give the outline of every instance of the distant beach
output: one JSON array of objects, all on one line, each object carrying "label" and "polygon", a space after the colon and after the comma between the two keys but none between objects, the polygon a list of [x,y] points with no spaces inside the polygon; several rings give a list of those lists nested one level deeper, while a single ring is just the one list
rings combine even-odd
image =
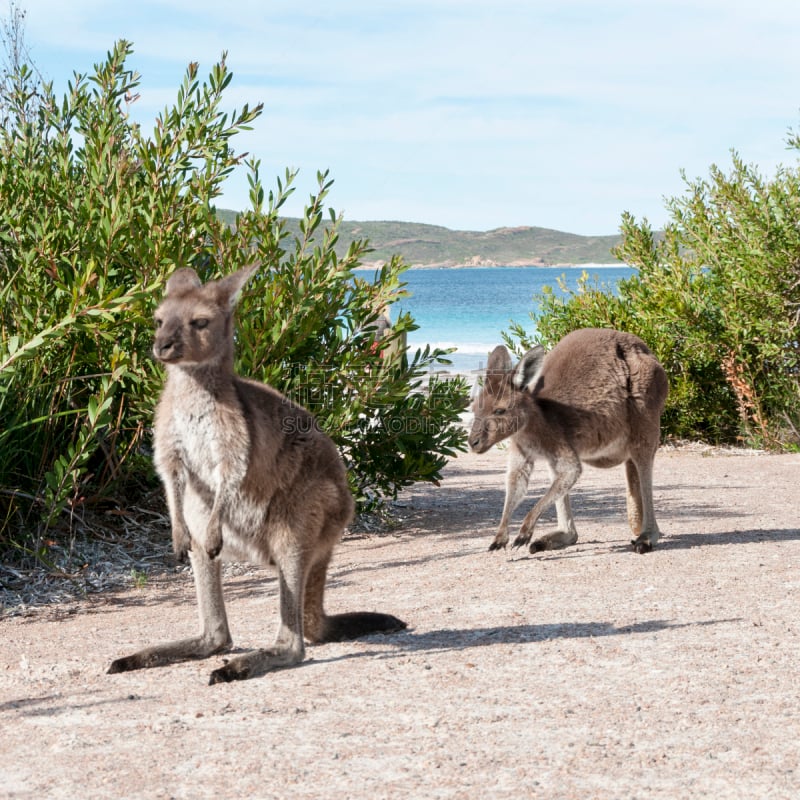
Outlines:
[{"label": "distant beach", "polygon": [[636,274],[633,268],[618,264],[587,264],[544,267],[523,266],[485,267],[478,266],[425,268],[411,269],[404,276],[410,296],[392,308],[393,319],[401,312],[410,312],[420,328],[408,335],[408,346],[412,351],[427,346],[444,349],[457,348],[448,358],[453,364],[440,366],[441,370],[469,374],[484,368],[488,354],[495,346],[502,343],[502,332],[508,330],[512,322],[520,323],[530,335],[535,333],[535,324],[530,315],[538,309],[534,298],[547,285],[560,294],[558,280],[563,276],[569,289],[576,289],[581,275],[588,273],[591,282],[613,292],[619,280]]},{"label": "distant beach", "polygon": [[[628,269],[622,262],[604,263],[589,263],[576,265],[571,263],[546,263],[542,260],[524,261],[518,261],[507,264],[500,264],[481,260],[467,263],[444,262],[434,263],[413,263],[409,265],[409,270],[462,269],[570,269],[577,268],[589,271],[595,269]],[[371,262],[366,262],[358,269],[369,270],[379,269],[387,263],[382,260]]]}]

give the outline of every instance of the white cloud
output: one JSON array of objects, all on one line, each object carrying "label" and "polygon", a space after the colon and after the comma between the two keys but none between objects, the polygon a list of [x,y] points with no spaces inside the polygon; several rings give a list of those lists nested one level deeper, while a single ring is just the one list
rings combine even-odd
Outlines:
[{"label": "white cloud", "polygon": [[[517,0],[421,0],[298,4],[290,0],[177,0],[139,3],[31,0],[27,35],[38,64],[65,80],[73,69],[88,70],[120,36],[133,41],[135,52],[129,63],[144,75],[139,113],[152,116],[173,99],[187,62],[199,59],[203,75],[226,48],[235,79],[226,96],[230,107],[265,102],[265,110],[254,131],[241,137],[238,146],[263,158],[265,177],[290,165],[302,166],[311,190],[316,169],[330,167],[337,182],[330,200],[352,217],[405,218],[462,227],[493,227],[505,224],[545,225],[588,233],[613,232],[624,209],[662,222],[663,196],[682,192],[681,167],[691,176],[705,173],[712,162],[727,164],[730,147],[768,171],[795,158],[783,148],[786,130],[797,122],[800,105],[800,6],[777,0],[662,0],[570,0],[548,4]],[[244,180],[233,181],[227,196],[235,206],[245,203]]]}]

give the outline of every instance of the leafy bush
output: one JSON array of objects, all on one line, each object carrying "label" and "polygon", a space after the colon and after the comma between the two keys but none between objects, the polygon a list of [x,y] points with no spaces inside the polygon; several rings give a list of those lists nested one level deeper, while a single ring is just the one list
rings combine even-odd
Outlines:
[{"label": "leafy bush", "polygon": [[[686,195],[667,201],[671,221],[657,238],[645,220],[639,223],[625,213],[621,228],[623,240],[614,255],[638,269],[638,274],[620,283],[617,294],[583,283],[566,297],[550,292],[541,297],[541,312],[535,317],[539,338],[549,346],[575,327],[616,327],[636,333],[648,343],[668,371],[671,387],[663,422],[665,435],[779,448],[792,442],[797,427],[800,363],[798,324],[800,313],[800,176],[798,169],[780,168],[772,180],[766,180],[734,154],[729,175],[712,165],[709,178],[686,182]],[[522,346],[531,343],[519,325],[512,328],[509,340]],[[789,143],[799,149],[800,142],[796,136]]]},{"label": "leafy bush", "polygon": [[362,507],[371,506],[417,480],[437,481],[447,458],[463,447],[465,433],[458,423],[467,398],[465,381],[431,379],[427,386],[422,386],[432,365],[444,360],[445,351],[427,349],[406,356],[404,344],[407,334],[417,328],[409,313],[401,314],[385,337],[375,335],[380,314],[406,295],[401,277],[407,266],[396,256],[369,277],[360,267],[369,249],[368,241],[353,241],[343,259],[336,255],[338,217],[331,211],[327,226],[323,224],[323,204],[331,185],[326,173],[319,174],[319,191],[311,197],[300,224],[301,237],[289,237],[286,221],[276,216],[276,211],[285,201],[293,173],[269,197],[269,206],[265,211],[257,163],[251,163],[251,197],[253,209],[238,216],[235,231],[222,231],[238,240],[237,248],[253,247],[252,254],[269,268],[262,281],[242,303],[238,325],[239,371],[266,381],[314,412],[323,429],[337,442],[348,466],[352,485]]},{"label": "leafy bush", "polygon": [[[302,236],[291,241],[277,212],[291,191],[292,173],[265,197],[256,162],[235,154],[230,141],[260,114],[261,106],[225,113],[221,109],[222,96],[232,77],[223,58],[201,84],[196,63],[189,66],[174,104],[160,112],[149,137],[128,116],[140,77],[125,66],[132,47],[122,40],[90,76],[75,74],[61,103],[26,65],[16,65],[0,86],[0,302],[0,546],[38,549],[42,531],[78,510],[152,478],[146,447],[147,431],[162,377],[149,356],[152,312],[166,278],[176,266],[193,266],[205,279],[259,259],[264,266],[240,312],[240,369],[308,402],[346,455],[360,499],[375,502],[414,480],[435,480],[447,457],[462,445],[463,433],[455,423],[467,390],[458,381],[419,392],[419,383],[430,366],[445,355],[442,351],[418,353],[409,359],[380,357],[415,324],[407,314],[398,320],[390,337],[376,341],[371,328],[382,308],[403,296],[402,263],[395,258],[369,279],[356,272],[369,243],[355,242],[344,259],[335,257],[336,214],[323,226],[323,203],[331,184],[324,174],[301,223]],[[230,227],[217,217],[213,204],[227,175],[240,164],[248,168],[253,206]]]}]

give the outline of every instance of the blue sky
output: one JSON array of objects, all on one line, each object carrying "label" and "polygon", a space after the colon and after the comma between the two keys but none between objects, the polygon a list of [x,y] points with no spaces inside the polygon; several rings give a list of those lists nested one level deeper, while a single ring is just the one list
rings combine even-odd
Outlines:
[{"label": "blue sky", "polygon": [[[786,148],[787,131],[800,128],[800,3],[783,0],[601,0],[424,0],[380,1],[189,0],[121,2],[105,0],[17,0],[26,13],[25,37],[35,63],[61,93],[73,71],[88,72],[121,37],[132,41],[135,51],[128,64],[143,76],[134,115],[146,125],[175,96],[189,61],[198,61],[204,77],[225,49],[235,78],[227,94],[229,109],[263,102],[266,106],[253,131],[233,140],[237,149],[259,156],[267,185],[288,166],[300,169],[297,194],[285,210],[297,215],[314,186],[317,169],[329,169],[335,181],[328,203],[348,219],[417,221],[472,231],[519,225],[543,226],[583,234],[616,233],[623,210],[659,226],[666,220],[663,198],[683,194],[682,168],[690,178],[707,175],[710,164],[729,166],[731,148],[769,175],[781,164],[794,165],[799,154]],[[220,206],[240,209],[248,203],[243,173],[229,181]]]}]

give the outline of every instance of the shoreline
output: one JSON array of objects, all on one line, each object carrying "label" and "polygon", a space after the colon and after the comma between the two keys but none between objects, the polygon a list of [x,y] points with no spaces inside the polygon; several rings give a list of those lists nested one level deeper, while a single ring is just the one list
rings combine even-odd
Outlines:
[{"label": "shoreline", "polygon": [[[515,262],[507,264],[487,263],[463,263],[441,262],[426,264],[419,263],[408,265],[409,270],[432,270],[437,269],[441,270],[458,269],[510,269],[514,268],[537,269],[558,269],[573,268],[596,269],[617,269],[628,266],[623,262],[597,263],[593,262],[581,263],[557,263],[551,264],[535,261]],[[382,267],[388,262],[381,260],[370,262],[365,262],[354,270],[374,270]]]}]

